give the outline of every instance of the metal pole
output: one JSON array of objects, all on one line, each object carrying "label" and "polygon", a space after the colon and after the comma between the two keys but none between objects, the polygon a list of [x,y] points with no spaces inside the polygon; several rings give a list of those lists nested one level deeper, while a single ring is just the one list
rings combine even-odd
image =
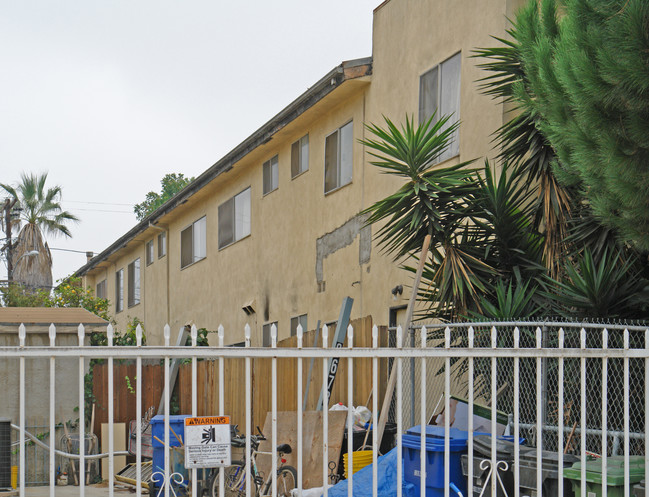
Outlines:
[{"label": "metal pole", "polygon": [[7,278],[9,282],[13,281],[12,239],[11,218],[11,211],[17,201],[17,199],[12,200],[6,199],[4,207],[5,213],[5,222],[6,230],[5,230],[7,241],[6,245],[7,257],[7,266],[8,276]]}]

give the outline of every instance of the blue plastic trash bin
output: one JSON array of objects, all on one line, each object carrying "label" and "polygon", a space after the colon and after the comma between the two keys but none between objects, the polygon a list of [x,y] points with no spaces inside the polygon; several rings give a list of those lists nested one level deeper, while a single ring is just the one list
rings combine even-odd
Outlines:
[{"label": "blue plastic trash bin", "polygon": [[[152,432],[153,462],[152,473],[159,472],[164,473],[164,462],[165,452],[164,445],[165,437],[164,431],[165,427],[165,419],[164,415],[156,415],[151,419]],[[169,418],[170,431],[169,429],[169,444],[171,448],[176,447],[180,448],[181,444],[173,433],[175,432],[184,442],[184,420],[190,415],[171,415]],[[186,481],[187,479],[187,472],[184,467],[184,454],[183,449],[170,449],[170,471],[181,473]],[[153,483],[156,487],[161,485]]]},{"label": "blue plastic trash bin", "polygon": [[[445,431],[444,427],[432,426],[426,426],[426,495],[430,497],[444,497],[444,475]],[[421,437],[421,426],[418,425],[407,431],[402,438],[404,469],[404,479],[420,488],[421,480],[420,476],[421,464],[420,459]],[[468,432],[454,428],[450,428],[449,433],[450,440],[449,447],[449,480],[466,496],[467,484],[462,472],[461,456],[467,452],[468,438]]]}]

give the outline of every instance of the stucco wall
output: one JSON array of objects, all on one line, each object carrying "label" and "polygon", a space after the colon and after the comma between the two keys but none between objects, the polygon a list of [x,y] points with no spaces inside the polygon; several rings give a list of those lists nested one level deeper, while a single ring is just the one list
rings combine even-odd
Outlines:
[{"label": "stucco wall", "polygon": [[[26,358],[25,363],[25,412],[27,425],[49,426],[50,364],[49,358]],[[56,423],[66,420],[77,420],[78,414],[74,409],[79,406],[79,360],[71,358],[57,358],[55,365],[55,396],[57,408],[55,415]],[[20,413],[19,394],[19,359],[6,359],[0,362],[0,376],[3,382],[3,394],[0,403],[0,416],[9,418],[18,426]],[[44,326],[42,332],[27,331],[26,346],[49,346],[48,328]],[[56,346],[78,345],[77,332],[63,333],[59,330],[56,339]],[[0,332],[0,346],[18,346],[18,327],[14,333]],[[84,365],[84,374],[88,370],[87,360]]]},{"label": "stucco wall", "polygon": [[[373,40],[373,72],[371,77],[348,81],[275,134],[271,140],[258,147],[161,220],[157,228],[168,229],[168,256],[158,260],[156,240],[154,264],[145,266],[144,243],[158,235],[159,229],[151,228],[110,259],[106,267],[91,271],[85,280],[90,286],[107,276],[108,298],[114,300],[115,270],[125,268],[124,310],[115,317],[122,331],[129,317],[144,319],[150,344],[162,343],[162,327],[169,321],[174,339],[179,327],[192,322],[213,331],[222,323],[226,330],[226,343],[242,342],[244,324],[252,325],[254,345],[261,344],[262,324],[278,321],[280,339],[289,335],[290,318],[307,312],[309,328],[336,319],[342,299],[347,295],[355,300],[351,318],[372,315],[375,323],[388,324],[389,307],[404,306],[409,296],[410,274],[400,269],[389,256],[380,253],[375,244],[367,246],[368,231],[361,232],[355,216],[373,202],[396,190],[401,182],[379,172],[369,164],[365,148],[357,141],[368,137],[363,123],[381,123],[383,114],[400,123],[408,115],[417,117],[420,76],[452,55],[461,51],[460,154],[449,162],[493,157],[491,135],[503,122],[503,107],[478,92],[476,80],[483,76],[470,55],[474,48],[494,45],[491,35],[505,36],[506,18],[521,0],[456,0],[452,1],[390,0],[375,10]],[[351,120],[354,124],[353,183],[324,195],[324,137]],[[218,206],[247,187],[251,188],[251,235],[219,251],[218,247]],[[207,216],[207,258],[180,270],[180,231],[202,216]],[[309,171],[291,180],[290,159],[291,143],[309,133]],[[138,256],[142,262],[142,304],[127,308],[127,265]],[[279,188],[265,196],[262,192],[262,163],[279,154]],[[241,306],[253,300],[256,313],[247,316]],[[404,293],[394,298],[390,290],[401,283]]]}]

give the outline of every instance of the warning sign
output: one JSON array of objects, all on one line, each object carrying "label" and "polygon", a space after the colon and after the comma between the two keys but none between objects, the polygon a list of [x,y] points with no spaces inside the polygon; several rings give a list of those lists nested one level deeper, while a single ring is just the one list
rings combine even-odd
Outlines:
[{"label": "warning sign", "polygon": [[201,417],[185,418],[185,468],[208,468],[228,466],[231,464],[231,454],[230,421],[229,416],[221,416],[217,417]]}]

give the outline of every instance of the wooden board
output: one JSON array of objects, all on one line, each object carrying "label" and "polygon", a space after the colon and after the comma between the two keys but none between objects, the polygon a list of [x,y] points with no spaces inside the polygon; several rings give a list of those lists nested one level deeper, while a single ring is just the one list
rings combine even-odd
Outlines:
[{"label": "wooden board", "polygon": [[[322,412],[308,411],[303,413],[303,452],[302,456],[303,466],[303,488],[305,489],[323,486],[323,472],[322,449],[323,445]],[[287,464],[297,468],[297,413],[292,411],[277,412],[277,440],[275,445],[288,443],[294,451],[290,454],[285,456]],[[328,460],[336,462],[336,467],[333,471],[336,475],[338,471],[337,465],[340,458],[347,416],[347,411],[333,411],[328,413]],[[266,415],[263,432],[268,439],[261,443],[259,450],[270,452],[272,448],[271,436],[272,432],[271,412]],[[257,464],[265,479],[272,469],[272,461],[270,455],[258,455]],[[328,474],[332,471],[328,469]]]},{"label": "wooden board", "polygon": [[[126,423],[114,423],[113,440],[113,447],[114,451],[126,451]],[[101,423],[101,430],[102,437],[101,448],[101,453],[109,453],[109,448],[108,423]],[[114,456],[114,472],[116,473],[123,469],[126,465],[126,456]],[[108,480],[109,476],[109,458],[106,457],[101,459],[101,470],[103,480]]]}]

